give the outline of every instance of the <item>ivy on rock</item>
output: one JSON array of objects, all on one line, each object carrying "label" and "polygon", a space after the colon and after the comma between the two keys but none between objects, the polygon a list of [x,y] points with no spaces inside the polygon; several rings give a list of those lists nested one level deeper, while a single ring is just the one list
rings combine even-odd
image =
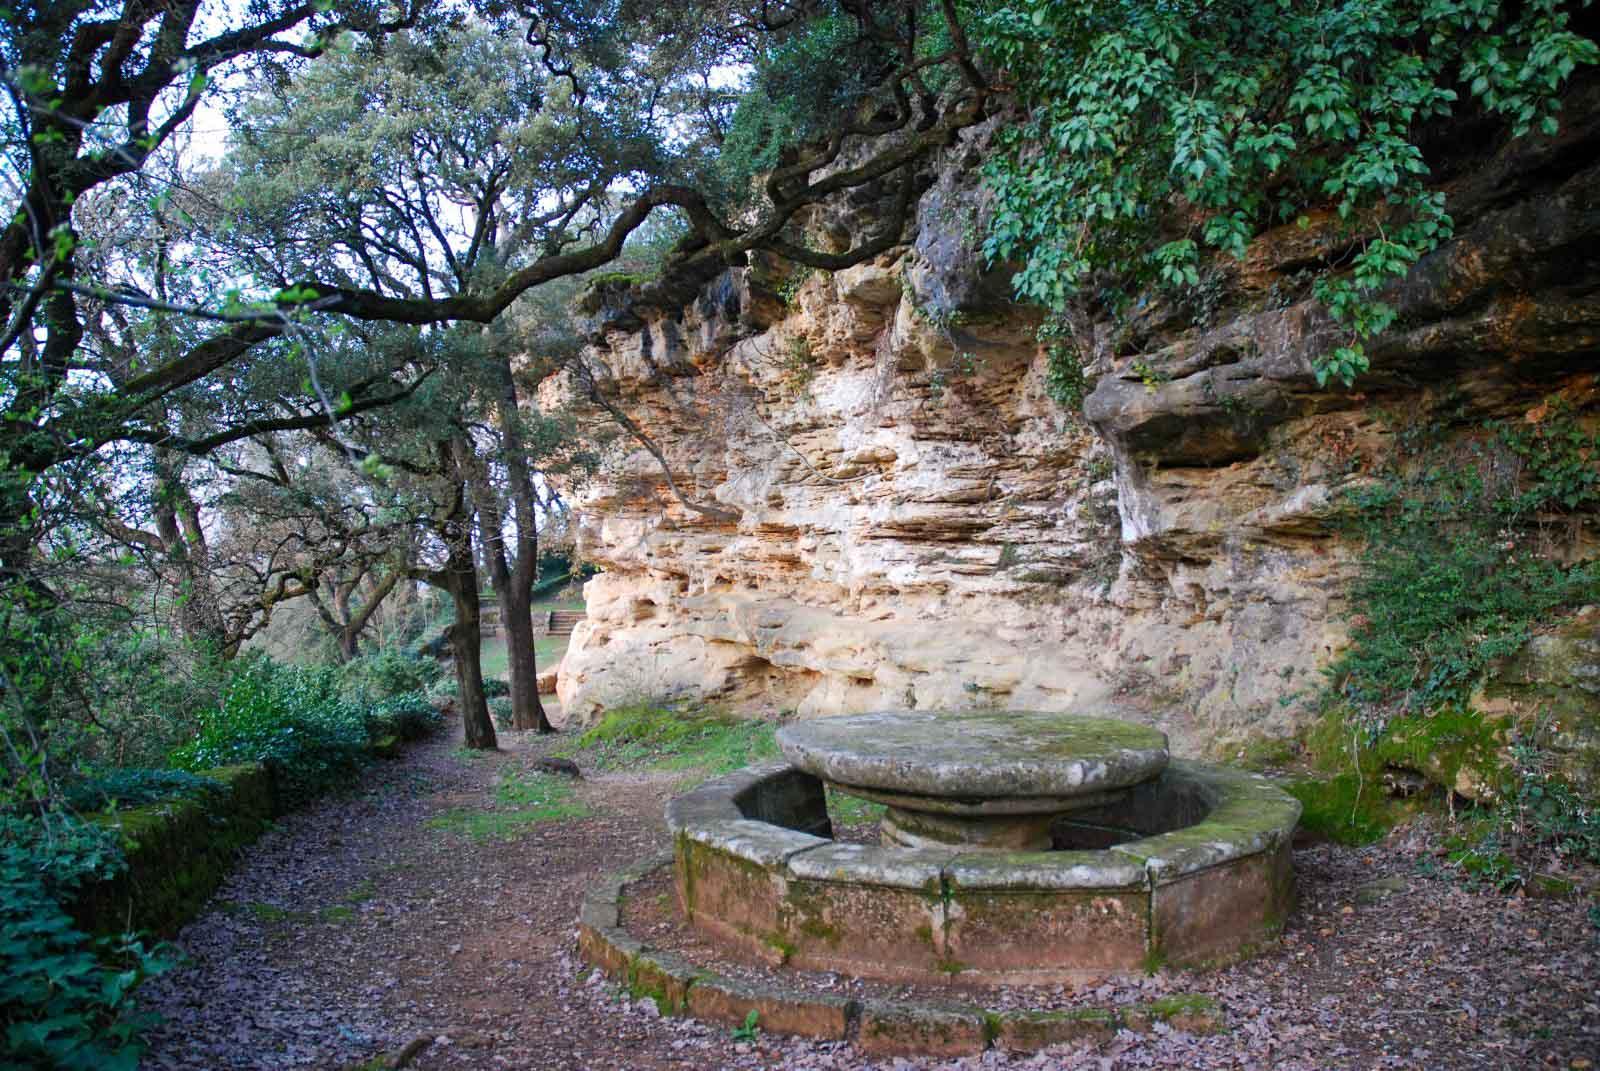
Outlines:
[{"label": "ivy on rock", "polygon": [[1201,260],[1209,250],[1242,259],[1251,239],[1271,227],[1327,215],[1336,232],[1317,267],[1312,292],[1343,331],[1341,343],[1316,361],[1316,379],[1351,384],[1369,365],[1362,343],[1392,325],[1396,312],[1380,292],[1453,234],[1453,222],[1418,140],[1425,127],[1470,106],[1502,119],[1510,136],[1557,133],[1561,90],[1579,66],[1600,61],[1596,42],[1572,29],[1573,15],[1589,1],[1538,0],[1514,5],[1493,0],[1249,0],[1176,2],[1008,0],[990,9],[978,25],[975,39],[1021,106],[1023,119],[1002,129],[984,171],[996,201],[984,251],[991,263],[1017,261],[1017,296],[1056,311],[1089,292],[1118,312],[1141,287],[1177,289],[1199,285]]}]

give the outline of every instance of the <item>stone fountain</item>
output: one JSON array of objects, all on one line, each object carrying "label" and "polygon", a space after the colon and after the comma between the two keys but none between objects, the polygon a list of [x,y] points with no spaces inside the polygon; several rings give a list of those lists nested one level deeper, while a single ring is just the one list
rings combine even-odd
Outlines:
[{"label": "stone fountain", "polygon": [[[1301,805],[1264,777],[1224,767],[1170,758],[1164,733],[1134,723],[1057,713],[987,711],[939,714],[895,712],[817,719],[781,728],[777,739],[786,761],[738,771],[672,801],[667,811],[678,905],[689,923],[722,946],[777,967],[896,982],[974,985],[1061,983],[1152,971],[1164,965],[1201,968],[1248,956],[1278,935],[1294,899],[1289,847]],[[826,788],[885,804],[878,845],[835,842],[826,804]],[[596,923],[608,919],[603,903],[579,930],[593,961],[619,963],[638,953],[597,952]],[[682,986],[683,1007],[695,1013],[693,979]],[[727,1006],[707,999],[713,1014]],[[798,1022],[795,1032],[819,1033]]]}]

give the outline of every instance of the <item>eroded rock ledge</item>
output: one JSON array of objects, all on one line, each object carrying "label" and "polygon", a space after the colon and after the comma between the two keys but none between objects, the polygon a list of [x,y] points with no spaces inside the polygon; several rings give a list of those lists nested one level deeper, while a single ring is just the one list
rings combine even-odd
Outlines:
[{"label": "eroded rock ledge", "polygon": [[731,270],[708,284],[692,307],[665,312],[628,306],[625,291],[596,302],[589,360],[671,465],[689,507],[672,493],[657,462],[633,440],[619,437],[601,474],[576,495],[582,554],[605,570],[587,586],[588,612],[560,672],[559,695],[578,722],[631,698],[677,695],[808,715],[887,708],[1115,708],[1159,723],[1180,753],[1218,752],[1249,735],[1287,733],[1306,712],[1346,634],[1343,597],[1352,548],[1337,526],[1342,501],[1410,420],[1463,428],[1522,413],[1558,390],[1578,405],[1593,404],[1600,357],[1600,111],[1590,90],[1570,100],[1560,138],[1528,141],[1470,166],[1444,167],[1458,234],[1394,291],[1400,324],[1372,350],[1375,370],[1353,391],[1318,388],[1311,365],[1333,334],[1309,300],[1307,267],[1329,250],[1330,222],[1265,234],[1242,263],[1218,264],[1201,287],[1205,310],[1141,306],[1130,324],[1092,323],[1091,391],[1080,416],[1049,400],[1035,312],[1008,303],[1005,272],[982,272],[974,253],[984,205],[973,175],[985,132],[952,149],[924,197],[909,244],[867,265],[798,279],[771,263]]}]

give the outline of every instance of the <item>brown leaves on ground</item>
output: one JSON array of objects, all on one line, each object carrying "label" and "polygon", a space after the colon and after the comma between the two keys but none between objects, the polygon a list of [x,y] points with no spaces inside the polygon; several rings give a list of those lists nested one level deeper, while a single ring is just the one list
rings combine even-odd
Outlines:
[{"label": "brown leaves on ground", "polygon": [[1084,996],[1103,1001],[1150,989],[1205,993],[1222,1003],[1228,1031],[1197,1038],[1158,1024],[1149,1035],[1125,1031],[1100,1046],[1064,1047],[1028,1057],[991,1052],[963,1060],[864,1059],[850,1045],[765,1036],[738,1042],[724,1029],[658,1015],[651,1001],[629,1001],[598,977],[587,977],[572,954],[572,928],[582,893],[596,878],[664,848],[661,809],[679,775],[606,773],[573,784],[590,816],[512,827],[514,839],[477,838],[424,823],[449,809],[502,807],[494,788],[510,772],[525,776],[561,739],[508,732],[503,752],[468,757],[442,738],[412,748],[401,761],[374,766],[354,792],[289,817],[248,852],[207,913],[179,936],[191,963],[143,989],[144,1005],[164,1015],[144,1067],[201,1069],[382,1066],[406,1048],[414,1069],[903,1069],[1020,1067],[1114,1071],[1139,1068],[1381,1069],[1593,1068],[1600,1048],[1600,937],[1581,902],[1525,899],[1473,892],[1415,874],[1416,847],[1402,840],[1362,850],[1316,846],[1294,856],[1303,900],[1278,948],[1229,970],[1093,987]]}]

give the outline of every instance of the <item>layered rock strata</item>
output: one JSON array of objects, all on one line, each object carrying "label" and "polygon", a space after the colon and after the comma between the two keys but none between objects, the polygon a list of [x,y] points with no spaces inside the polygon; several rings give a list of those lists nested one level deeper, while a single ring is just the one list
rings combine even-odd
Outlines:
[{"label": "layered rock strata", "polygon": [[1036,312],[1008,302],[1008,272],[982,270],[976,248],[986,206],[976,177],[985,131],[952,148],[923,198],[906,246],[846,271],[798,276],[768,262],[727,271],[682,310],[638,309],[622,285],[596,295],[589,363],[650,444],[618,435],[600,474],[576,494],[582,554],[605,570],[587,585],[588,613],[560,670],[559,693],[568,718],[581,722],[630,699],[676,695],[807,716],[890,708],[1112,709],[1159,724],[1179,754],[1223,753],[1248,735],[1286,733],[1309,712],[1347,632],[1345,593],[1353,548],[1339,521],[1346,501],[1417,421],[1461,429],[1520,415],[1555,393],[1580,410],[1595,403],[1600,347],[1600,114],[1591,91],[1571,102],[1559,138],[1522,141],[1488,160],[1440,164],[1457,234],[1391,292],[1401,319],[1370,351],[1374,369],[1352,390],[1317,385],[1312,362],[1338,335],[1309,297],[1310,270],[1342,254],[1336,221],[1320,218],[1263,235],[1242,262],[1216,263],[1182,306],[1149,299],[1118,322],[1088,313],[1075,327],[1090,386],[1080,413],[1051,401]]}]

